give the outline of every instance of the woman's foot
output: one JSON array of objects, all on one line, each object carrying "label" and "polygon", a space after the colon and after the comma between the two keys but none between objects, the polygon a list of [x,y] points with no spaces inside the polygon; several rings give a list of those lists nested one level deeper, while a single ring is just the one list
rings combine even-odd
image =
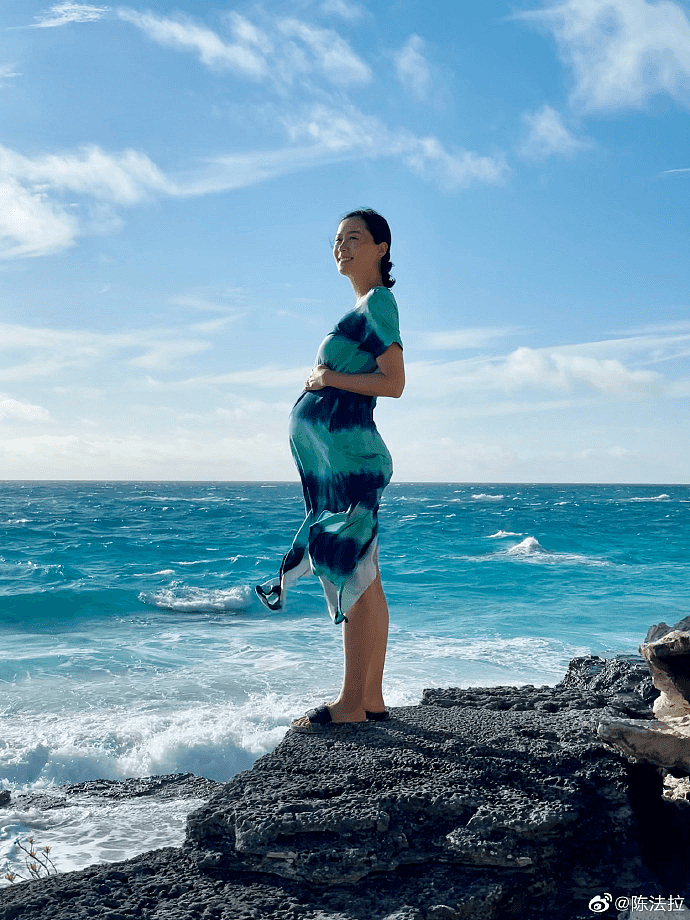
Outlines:
[{"label": "woman's foot", "polygon": [[362,723],[368,721],[364,710],[353,712],[346,712],[340,703],[336,702],[331,704],[323,704],[291,722],[290,727],[294,730],[304,733],[314,733],[322,731],[334,725],[345,724]]}]

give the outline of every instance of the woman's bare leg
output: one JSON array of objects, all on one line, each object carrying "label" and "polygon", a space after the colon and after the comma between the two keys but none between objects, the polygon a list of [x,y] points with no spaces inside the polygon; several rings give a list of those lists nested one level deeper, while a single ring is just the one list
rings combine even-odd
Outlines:
[{"label": "woman's bare leg", "polygon": [[343,624],[344,672],[342,688],[337,700],[328,706],[334,722],[366,720],[365,711],[381,711],[385,709],[382,691],[382,683],[388,635],[388,608],[378,571],[376,578],[360,598],[347,613],[348,622]]}]

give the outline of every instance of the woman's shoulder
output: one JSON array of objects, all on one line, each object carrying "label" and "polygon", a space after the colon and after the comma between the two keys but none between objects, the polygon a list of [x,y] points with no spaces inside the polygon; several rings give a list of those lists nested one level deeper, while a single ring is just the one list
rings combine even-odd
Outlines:
[{"label": "woman's shoulder", "polygon": [[373,300],[391,302],[395,303],[395,298],[390,288],[380,285],[382,286],[376,286],[370,289],[360,300],[370,302]]},{"label": "woman's shoulder", "polygon": [[358,301],[357,307],[363,309],[371,311],[382,310],[389,310],[394,309],[397,313],[397,303],[391,290],[383,286],[379,286],[371,289]]}]

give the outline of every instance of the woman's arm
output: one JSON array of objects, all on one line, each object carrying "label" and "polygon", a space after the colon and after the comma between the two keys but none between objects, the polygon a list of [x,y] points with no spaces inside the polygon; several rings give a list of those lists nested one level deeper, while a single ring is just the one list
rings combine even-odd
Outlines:
[{"label": "woman's arm", "polygon": [[353,374],[334,371],[324,365],[320,365],[313,369],[307,382],[306,390],[317,390],[328,386],[354,393],[371,396],[385,396],[397,398],[401,396],[405,385],[404,362],[402,348],[396,343],[392,343],[377,360],[378,370],[372,373]]}]

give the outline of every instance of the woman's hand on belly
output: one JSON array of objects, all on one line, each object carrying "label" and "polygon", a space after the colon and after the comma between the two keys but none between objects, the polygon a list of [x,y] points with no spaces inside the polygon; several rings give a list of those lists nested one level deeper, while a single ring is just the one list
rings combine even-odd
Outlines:
[{"label": "woman's hand on belly", "polygon": [[402,394],[405,383],[402,350],[398,344],[393,344],[377,359],[378,369],[371,373],[346,373],[332,370],[323,363],[314,368],[305,384],[305,389],[310,391],[330,387],[357,394],[377,397],[381,396],[398,397]]},{"label": "woman's hand on belly", "polygon": [[313,391],[322,389],[330,384],[325,381],[325,376],[330,370],[327,366],[322,364],[313,368],[305,384],[305,390]]}]

